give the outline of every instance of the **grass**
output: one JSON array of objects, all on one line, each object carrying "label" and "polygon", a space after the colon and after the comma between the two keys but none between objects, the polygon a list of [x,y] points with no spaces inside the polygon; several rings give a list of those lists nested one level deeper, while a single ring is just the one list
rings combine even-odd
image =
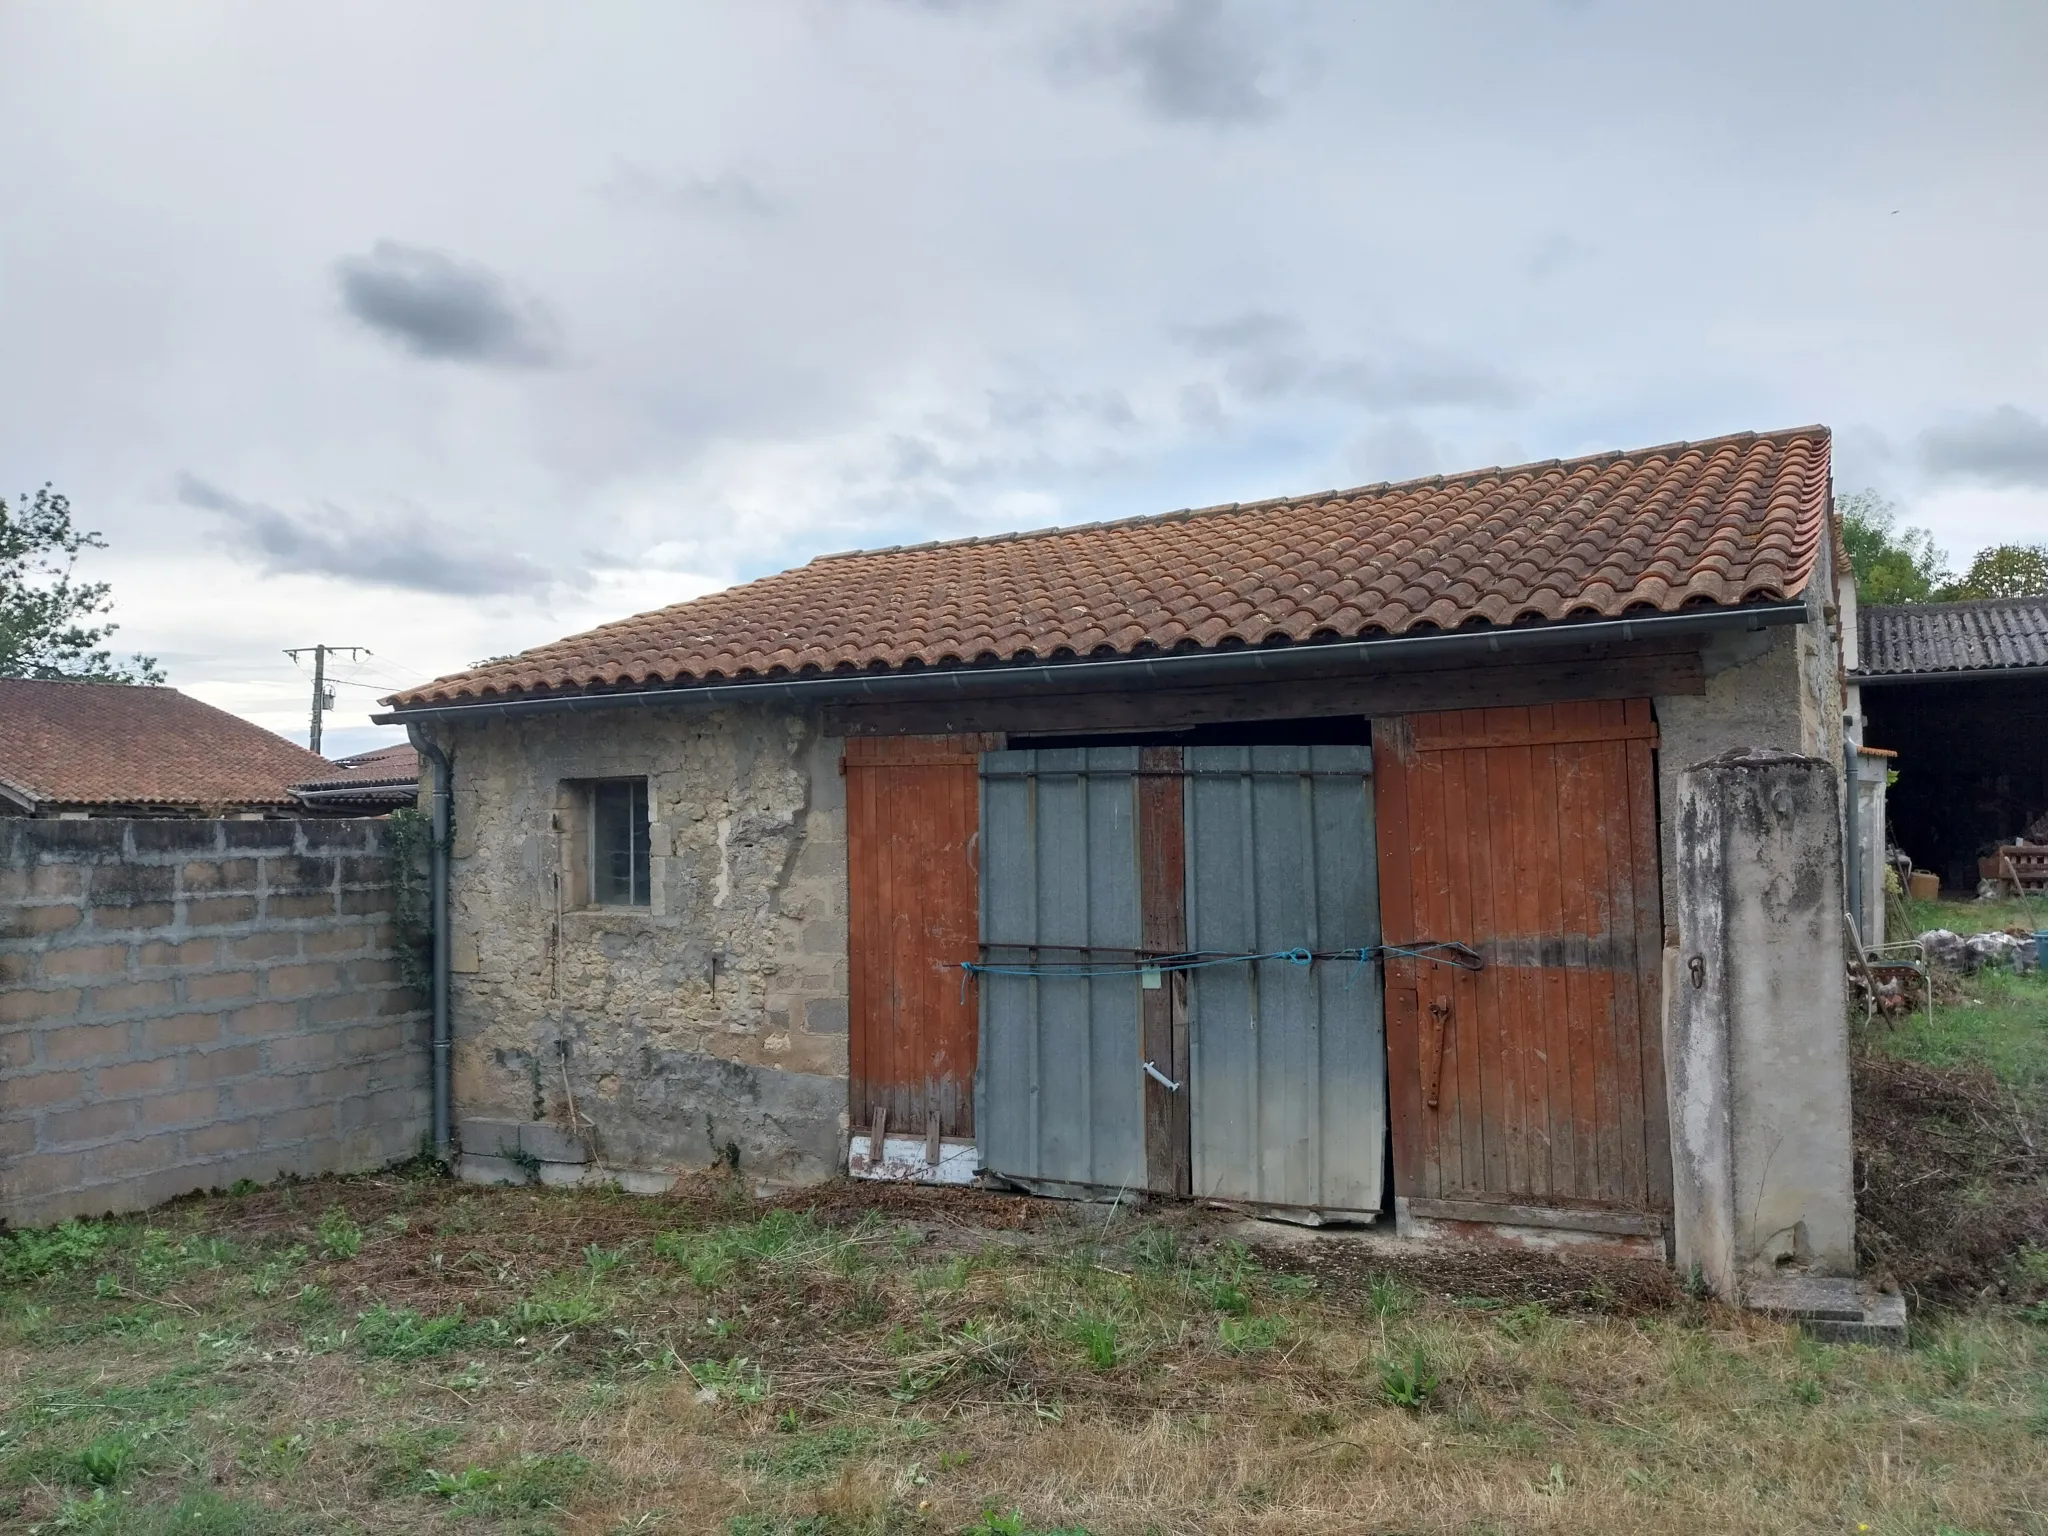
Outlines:
[{"label": "grass", "polygon": [[2038,1468],[2048,1456],[2048,1325],[2015,1306],[1924,1315],[1908,1352],[1833,1347],[1686,1296],[1667,1274],[1549,1257],[1458,1263],[1339,1243],[1254,1248],[1223,1218],[1176,1210],[1148,1222],[1048,1201],[838,1185],[818,1192],[816,1210],[760,1205],[719,1181],[661,1201],[579,1191],[487,1190],[394,1174],[186,1201],[142,1217],[0,1239],[0,1529],[186,1535],[390,1531],[726,1532],[728,1536],[1196,1531],[1286,1536],[1337,1529],[1985,1532],[2048,1528]]}]

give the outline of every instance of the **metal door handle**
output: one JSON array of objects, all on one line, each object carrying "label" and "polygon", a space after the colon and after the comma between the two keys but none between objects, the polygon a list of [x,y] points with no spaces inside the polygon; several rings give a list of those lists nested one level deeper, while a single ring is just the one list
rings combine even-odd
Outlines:
[{"label": "metal door handle", "polygon": [[1171,1079],[1158,1069],[1150,1059],[1142,1062],[1142,1069],[1146,1076],[1163,1086],[1170,1092],[1180,1092],[1182,1084]]},{"label": "metal door handle", "polygon": [[1440,995],[1428,1006],[1429,1024],[1422,1050],[1423,1097],[1428,1108],[1435,1111],[1439,1106],[1444,1049],[1452,1010],[1452,1001],[1449,995]]}]

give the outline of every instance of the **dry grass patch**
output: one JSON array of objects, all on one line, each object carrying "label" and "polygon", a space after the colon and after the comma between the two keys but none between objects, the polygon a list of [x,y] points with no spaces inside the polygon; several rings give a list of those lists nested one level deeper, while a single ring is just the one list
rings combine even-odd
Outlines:
[{"label": "dry grass patch", "polygon": [[1687,1300],[1660,1268],[1456,1250],[1434,1255],[1323,1241],[1248,1247],[1215,1219],[1177,1209],[1147,1219],[1006,1197],[832,1186],[813,1200],[760,1203],[715,1180],[668,1200],[458,1186],[436,1178],[386,1175],[185,1202],[143,1218],[13,1241],[0,1306],[0,1525],[56,1531],[668,1531],[783,1536],[925,1533],[1723,1530],[2036,1531],[2048,1529],[2038,1468],[2048,1456],[2048,1330],[1999,1308],[1940,1318],[1905,1354],[1819,1346],[1783,1328]]}]

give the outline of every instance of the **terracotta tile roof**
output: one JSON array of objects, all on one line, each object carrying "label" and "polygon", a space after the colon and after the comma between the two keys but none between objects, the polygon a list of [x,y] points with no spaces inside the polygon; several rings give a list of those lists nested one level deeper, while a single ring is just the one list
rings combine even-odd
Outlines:
[{"label": "terracotta tile roof", "polygon": [[1932,604],[1861,607],[1858,613],[1858,676],[1872,677],[1936,673],[1971,673],[2048,666],[2048,596]]},{"label": "terracotta tile roof", "polygon": [[43,804],[85,807],[134,805],[210,809],[293,805],[289,785],[334,770],[328,761],[254,724],[169,688],[0,678],[0,796]]},{"label": "terracotta tile roof", "polygon": [[609,625],[391,696],[398,707],[526,693],[670,685],[844,670],[987,663],[1297,641],[1670,610],[1797,596],[1811,577],[1828,517],[1830,435],[1824,427],[1807,427],[1075,527],[821,557],[802,567]]},{"label": "terracotta tile roof", "polygon": [[417,784],[420,774],[419,755],[409,743],[399,743],[370,752],[336,760],[323,776],[292,785],[294,790],[311,790]]}]

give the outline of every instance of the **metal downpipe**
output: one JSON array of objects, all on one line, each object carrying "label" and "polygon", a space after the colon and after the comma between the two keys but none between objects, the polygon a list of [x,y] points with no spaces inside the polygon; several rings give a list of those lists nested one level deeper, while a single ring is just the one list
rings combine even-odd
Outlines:
[{"label": "metal downpipe", "polygon": [[451,1111],[451,1054],[449,872],[449,837],[452,808],[452,765],[444,750],[426,737],[418,725],[407,725],[410,741],[432,770],[430,898],[432,932],[430,1081],[432,1100],[432,1138],[436,1158],[446,1165],[452,1158]]}]

